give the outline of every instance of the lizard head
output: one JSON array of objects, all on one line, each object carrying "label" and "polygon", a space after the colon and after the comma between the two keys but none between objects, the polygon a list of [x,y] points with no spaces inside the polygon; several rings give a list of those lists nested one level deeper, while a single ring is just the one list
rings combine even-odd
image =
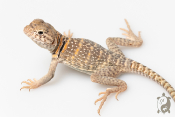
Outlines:
[{"label": "lizard head", "polygon": [[56,46],[58,42],[57,41],[58,36],[58,32],[55,30],[53,26],[48,23],[45,22],[41,19],[36,19],[34,20],[28,25],[24,28],[24,33],[29,37],[38,45],[43,48],[48,49],[50,51],[54,50],[54,49]]}]

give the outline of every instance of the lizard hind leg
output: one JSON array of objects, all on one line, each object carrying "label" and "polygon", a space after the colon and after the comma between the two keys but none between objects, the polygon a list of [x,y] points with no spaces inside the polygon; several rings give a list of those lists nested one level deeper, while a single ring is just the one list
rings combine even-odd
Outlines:
[{"label": "lizard hind leg", "polygon": [[115,96],[118,101],[117,97],[118,95],[118,94],[126,90],[127,88],[127,84],[122,80],[115,78],[115,77],[121,73],[121,67],[119,66],[115,66],[113,67],[108,67],[101,69],[100,70],[96,72],[91,75],[91,81],[94,82],[106,85],[116,86],[118,87],[111,88],[107,88],[105,92],[100,92],[99,95],[103,94],[103,96],[95,101],[95,105],[98,101],[101,101],[101,103],[98,110],[98,114],[100,115],[100,111],[106,100],[108,95],[110,95],[112,93],[116,93],[116,96]]},{"label": "lizard hind leg", "polygon": [[122,56],[123,58],[125,56],[121,50],[118,46],[115,39],[111,38],[107,38],[109,39],[106,39],[106,42],[108,49],[114,53],[113,55],[116,55],[117,54]]},{"label": "lizard hind leg", "polygon": [[138,33],[138,36],[135,35],[131,29],[129,24],[125,18],[125,21],[127,25],[128,30],[121,28],[119,28],[127,33],[125,33],[121,34],[126,36],[126,38],[113,37],[109,37],[107,40],[107,42],[113,42],[117,45],[126,46],[136,47],[140,47],[142,45],[143,41],[140,34],[140,30]]}]

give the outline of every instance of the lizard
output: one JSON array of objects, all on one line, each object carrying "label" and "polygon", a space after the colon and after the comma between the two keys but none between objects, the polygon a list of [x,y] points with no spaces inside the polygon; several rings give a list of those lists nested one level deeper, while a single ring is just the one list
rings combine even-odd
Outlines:
[{"label": "lizard", "polygon": [[107,88],[105,92],[100,92],[99,95],[103,94],[103,96],[96,100],[95,104],[99,101],[101,101],[100,105],[97,111],[100,116],[100,111],[106,100],[108,95],[112,93],[116,93],[115,97],[118,101],[117,97],[119,93],[124,92],[127,88],[127,83],[123,80],[116,78],[123,73],[136,73],[148,77],[156,82],[162,86],[171,96],[175,102],[175,91],[173,87],[162,77],[151,69],[147,67],[140,63],[126,57],[125,56],[118,46],[118,45],[122,46],[139,47],[142,45],[143,41],[139,31],[137,36],[133,33],[127,20],[125,20],[128,30],[121,28],[120,29],[126,32],[122,34],[126,36],[126,38],[114,37],[110,37],[106,39],[107,49],[96,43],[88,39],[80,38],[72,38],[73,33],[68,32],[68,36],[66,33],[62,34],[59,32],[50,24],[41,19],[34,19],[31,23],[24,28],[24,33],[33,41],[39,46],[50,51],[52,55],[52,59],[51,61],[49,70],[47,74],[38,80],[36,79],[31,80],[31,79],[22,82],[29,86],[23,86],[20,90],[25,88],[29,89],[35,89],[48,82],[54,77],[55,71],[58,63],[62,63],[74,69],[79,71],[90,75],[91,81],[97,83],[107,85],[116,86],[113,88]]}]

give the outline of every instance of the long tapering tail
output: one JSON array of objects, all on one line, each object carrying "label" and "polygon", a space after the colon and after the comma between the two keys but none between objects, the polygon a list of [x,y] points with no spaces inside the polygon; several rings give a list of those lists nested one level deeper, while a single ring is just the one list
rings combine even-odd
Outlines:
[{"label": "long tapering tail", "polygon": [[152,70],[145,66],[135,61],[131,61],[130,68],[130,72],[132,72],[140,74],[150,78],[151,79],[155,81],[159,84],[165,88],[163,89],[166,89],[173,99],[175,102],[175,91],[173,87],[163,78],[158,74]]}]

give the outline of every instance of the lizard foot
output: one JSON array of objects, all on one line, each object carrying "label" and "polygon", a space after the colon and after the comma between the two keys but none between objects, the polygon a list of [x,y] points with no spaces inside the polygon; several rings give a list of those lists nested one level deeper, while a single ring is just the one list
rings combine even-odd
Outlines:
[{"label": "lizard foot", "polygon": [[[115,98],[118,100],[117,98],[118,94],[122,92],[123,90],[123,89],[113,88],[109,88],[104,92],[100,92],[99,95],[104,94],[103,96],[95,101],[95,105],[98,101],[100,101],[102,102],[101,103],[98,110],[98,114],[100,115],[100,111],[102,107],[103,106],[105,101],[106,101],[108,95],[112,94],[110,93],[115,93],[116,92]],[[126,89],[124,89],[124,90],[125,90]],[[102,100],[103,101],[101,101],[101,100]]]},{"label": "lizard foot", "polygon": [[34,78],[33,82],[31,79],[26,80],[28,81],[24,81],[20,84],[25,83],[29,85],[30,86],[23,86],[20,90],[25,88],[29,89],[29,92],[31,88],[32,89],[39,87],[38,82],[35,78]]},{"label": "lizard foot", "polygon": [[[108,92],[112,89],[108,88],[105,92],[100,92],[99,95],[104,94],[103,96],[95,101],[95,105],[98,101],[100,101],[102,102],[101,103],[98,110],[98,114],[100,115],[100,111],[102,107],[103,106],[105,101],[106,101],[108,94],[109,96],[111,92]],[[102,100],[103,101],[101,101],[101,100]]]},{"label": "lizard foot", "polygon": [[127,36],[126,39],[129,39],[134,41],[139,40],[141,40],[142,41],[140,33],[140,30],[138,33],[138,37],[133,33],[131,29],[129,24],[125,18],[125,21],[127,25],[128,30],[121,28],[119,28],[127,33],[125,33],[121,34]]},{"label": "lizard foot", "polygon": [[64,36],[71,38],[72,38],[73,34],[74,33],[70,33],[70,29],[68,32],[68,36],[64,31],[63,35],[64,33]]}]

